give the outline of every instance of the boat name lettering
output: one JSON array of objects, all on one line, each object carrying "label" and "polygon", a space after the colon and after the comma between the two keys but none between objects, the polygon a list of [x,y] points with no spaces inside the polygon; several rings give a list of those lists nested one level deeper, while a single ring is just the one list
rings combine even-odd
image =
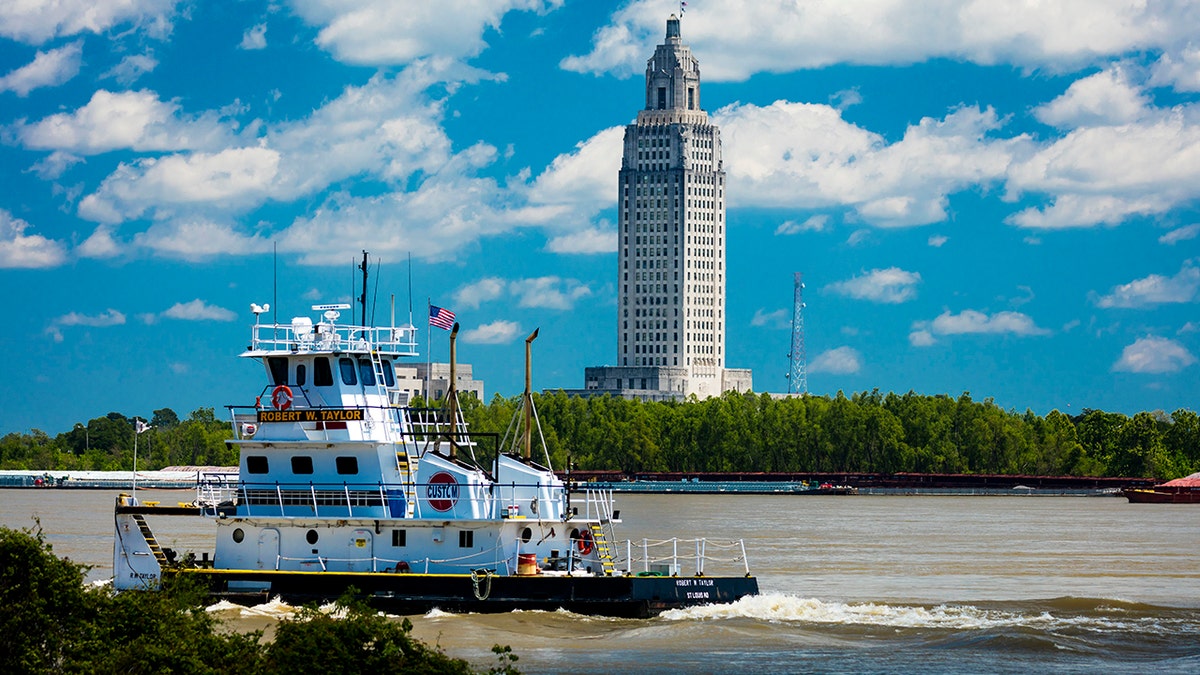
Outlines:
[{"label": "boat name lettering", "polygon": [[283,422],[317,422],[340,421],[364,421],[366,412],[362,409],[341,409],[267,410],[257,410],[257,419],[258,423]]},{"label": "boat name lettering", "polygon": [[677,579],[676,582],[677,587],[696,586],[714,586],[715,584],[713,579],[695,578],[697,579]]}]

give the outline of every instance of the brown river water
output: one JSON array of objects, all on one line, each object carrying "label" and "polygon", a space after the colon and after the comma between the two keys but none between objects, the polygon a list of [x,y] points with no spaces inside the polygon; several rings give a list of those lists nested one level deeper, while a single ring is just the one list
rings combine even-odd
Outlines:
[{"label": "brown river water", "polygon": [[[587,617],[564,612],[519,612],[497,615],[454,615],[436,612],[412,618],[417,636],[485,669],[495,663],[492,644],[511,645],[524,672],[830,672],[1200,672],[1200,505],[1135,505],[1114,497],[678,495],[616,495],[623,519],[617,537],[630,540],[704,537],[715,542],[742,539],[763,594],[731,604],[670,612],[648,621]],[[56,553],[93,567],[88,579],[98,581],[111,577],[114,491],[9,489],[0,491],[0,526],[30,528],[36,515]],[[151,521],[161,544],[180,550],[209,551],[210,528],[203,518]],[[223,604],[209,608],[236,629],[267,628],[291,608],[272,602],[249,610]],[[169,504],[193,499],[186,491],[139,491],[139,496]]]}]

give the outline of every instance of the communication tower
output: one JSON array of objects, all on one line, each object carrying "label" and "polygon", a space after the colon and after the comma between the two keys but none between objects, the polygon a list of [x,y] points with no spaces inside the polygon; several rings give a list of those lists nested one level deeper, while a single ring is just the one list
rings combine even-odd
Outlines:
[{"label": "communication tower", "polygon": [[796,272],[794,276],[794,302],[792,322],[792,332],[791,349],[789,354],[790,362],[790,368],[787,377],[789,381],[789,394],[808,394],[806,367],[806,358],[803,317],[803,310],[805,306],[803,299],[804,284],[802,280],[802,273]]}]

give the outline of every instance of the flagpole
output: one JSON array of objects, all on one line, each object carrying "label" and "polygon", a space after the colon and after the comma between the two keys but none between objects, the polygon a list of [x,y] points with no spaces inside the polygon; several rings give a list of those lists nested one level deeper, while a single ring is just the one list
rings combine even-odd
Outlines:
[{"label": "flagpole", "polygon": [[137,459],[138,437],[140,435],[137,428],[139,420],[135,416],[134,420],[135,444],[133,458],[132,496],[136,505],[136,497],[137,481],[136,483]]},{"label": "flagpole", "polygon": [[[431,338],[432,328],[430,323],[427,319],[426,325],[427,339],[427,368],[425,388],[425,401],[426,407],[430,407],[431,365]],[[427,315],[430,313],[431,299],[427,297]]]}]

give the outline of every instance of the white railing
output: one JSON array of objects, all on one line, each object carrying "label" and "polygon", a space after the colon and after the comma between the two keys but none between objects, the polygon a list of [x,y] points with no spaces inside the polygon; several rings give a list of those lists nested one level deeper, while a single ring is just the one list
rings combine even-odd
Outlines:
[{"label": "white railing", "polygon": [[257,324],[252,328],[251,351],[285,351],[299,353],[318,351],[376,352],[383,355],[396,356],[413,356],[417,355],[416,328],[411,326],[395,327],[372,327],[349,325],[340,325],[330,322],[313,323],[305,317],[301,317],[288,324]]},{"label": "white railing", "polygon": [[[673,576],[684,574],[683,564],[694,564],[694,576],[706,576],[706,564],[713,563],[721,573],[729,573],[730,568],[739,568],[746,576],[751,575],[743,540],[728,542],[715,542],[704,538],[690,539],[672,538],[660,541],[643,540],[637,548],[630,540],[625,540],[626,556],[630,573],[636,574],[635,567],[641,566],[640,573]],[[680,544],[691,550],[680,552]]]}]

